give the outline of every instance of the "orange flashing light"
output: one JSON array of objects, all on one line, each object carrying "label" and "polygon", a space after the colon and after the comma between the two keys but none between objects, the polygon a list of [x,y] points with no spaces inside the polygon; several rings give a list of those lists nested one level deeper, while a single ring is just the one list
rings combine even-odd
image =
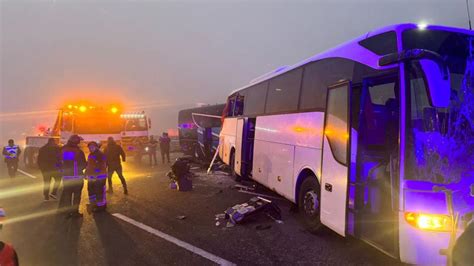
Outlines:
[{"label": "orange flashing light", "polygon": [[112,107],[111,110],[112,114],[113,112],[114,114],[118,112],[118,108],[116,107]]},{"label": "orange flashing light", "polygon": [[420,213],[407,212],[405,215],[405,219],[407,223],[421,230],[434,231],[448,232],[452,230],[453,221],[449,215],[433,214],[424,214]]},{"label": "orange flashing light", "polygon": [[82,112],[83,112],[87,111],[87,107],[82,105],[79,107],[79,111]]}]

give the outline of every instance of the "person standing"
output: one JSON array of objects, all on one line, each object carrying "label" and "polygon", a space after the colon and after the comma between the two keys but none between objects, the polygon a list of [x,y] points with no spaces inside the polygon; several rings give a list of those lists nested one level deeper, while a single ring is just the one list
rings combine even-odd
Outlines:
[{"label": "person standing", "polygon": [[170,143],[171,141],[168,135],[168,133],[164,132],[163,131],[162,135],[159,140],[160,146],[161,156],[163,165],[165,162],[165,155],[167,158],[167,162],[170,163]]},{"label": "person standing", "polygon": [[60,199],[59,206],[60,213],[66,213],[68,218],[71,217],[81,217],[84,215],[79,212],[79,206],[81,199],[81,195],[84,183],[84,177],[83,172],[86,166],[86,160],[84,152],[79,147],[81,139],[78,135],[72,135],[69,139],[66,145],[61,148],[61,166],[60,166],[63,182],[63,192]]},{"label": "person standing", "polygon": [[[10,244],[0,241],[0,265],[3,266],[17,266],[19,265],[18,258],[17,254],[15,250]],[[2,229],[3,225],[2,221],[5,216],[5,212],[2,207],[1,209],[0,207],[0,229]]]},{"label": "person standing", "polygon": [[[43,176],[44,186],[43,193],[45,202],[50,199],[57,200],[57,193],[61,180],[61,178],[58,167],[60,166],[60,147],[58,146],[53,138],[49,138],[47,144],[40,148],[37,159],[39,168]],[[50,192],[51,180],[54,179],[54,183],[52,191]]]},{"label": "person standing", "polygon": [[116,143],[113,137],[109,137],[108,140],[107,146],[104,151],[105,156],[108,169],[108,173],[107,177],[108,181],[108,192],[113,193],[112,177],[115,171],[119,177],[121,181],[124,192],[127,196],[128,192],[126,181],[123,175],[122,165],[121,162],[126,162],[126,155],[121,146]]},{"label": "person standing", "polygon": [[88,143],[88,146],[90,153],[88,157],[86,169],[85,174],[88,180],[88,185],[89,203],[88,209],[94,212],[100,211],[104,211],[106,208],[106,201],[105,188],[106,184],[107,172],[106,159],[104,154],[100,151],[98,142],[93,141]]},{"label": "person standing", "polygon": [[8,145],[3,148],[3,152],[2,153],[4,156],[4,160],[7,165],[8,173],[11,178],[15,177],[18,167],[19,157],[21,153],[19,146],[14,144],[14,140],[10,139],[9,141],[8,139]]},{"label": "person standing", "polygon": [[150,136],[149,145],[149,158],[150,166],[155,167],[153,166],[157,166],[157,161],[156,154],[158,145],[158,141],[155,140],[153,136]]}]

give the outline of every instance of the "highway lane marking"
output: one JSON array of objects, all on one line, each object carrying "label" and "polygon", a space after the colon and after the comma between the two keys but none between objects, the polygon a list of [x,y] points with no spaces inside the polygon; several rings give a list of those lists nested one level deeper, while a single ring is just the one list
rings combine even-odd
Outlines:
[{"label": "highway lane marking", "polygon": [[38,178],[37,177],[26,172],[20,169],[17,169],[17,171],[25,175],[34,179]]},{"label": "highway lane marking", "polygon": [[220,265],[235,265],[235,264],[208,252],[202,249],[180,240],[172,236],[153,228],[135,220],[128,217],[119,213],[112,214],[112,215],[139,228],[174,244],[185,249],[203,257]]}]

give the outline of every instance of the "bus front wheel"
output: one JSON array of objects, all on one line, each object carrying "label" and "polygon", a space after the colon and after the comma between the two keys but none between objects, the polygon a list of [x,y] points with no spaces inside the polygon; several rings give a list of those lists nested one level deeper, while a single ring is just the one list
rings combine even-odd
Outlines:
[{"label": "bus front wheel", "polygon": [[320,219],[320,187],[318,182],[315,176],[307,176],[301,185],[298,197],[298,207],[300,219],[301,221],[310,232],[315,233],[320,231],[323,226],[322,225]]}]

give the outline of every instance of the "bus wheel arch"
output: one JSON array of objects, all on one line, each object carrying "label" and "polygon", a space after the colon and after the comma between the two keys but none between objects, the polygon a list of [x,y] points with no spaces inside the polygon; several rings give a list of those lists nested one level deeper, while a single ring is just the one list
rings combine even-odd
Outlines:
[{"label": "bus wheel arch", "polygon": [[238,182],[241,181],[241,177],[236,173],[235,168],[235,149],[233,146],[230,151],[229,164],[230,168],[231,178]]},{"label": "bus wheel arch", "polygon": [[320,220],[321,193],[320,189],[320,185],[319,181],[314,172],[310,169],[304,168],[300,173],[297,180],[295,194],[295,201],[297,205],[298,209],[298,214],[300,222],[302,222],[308,230],[313,233],[319,232],[323,227]]}]

